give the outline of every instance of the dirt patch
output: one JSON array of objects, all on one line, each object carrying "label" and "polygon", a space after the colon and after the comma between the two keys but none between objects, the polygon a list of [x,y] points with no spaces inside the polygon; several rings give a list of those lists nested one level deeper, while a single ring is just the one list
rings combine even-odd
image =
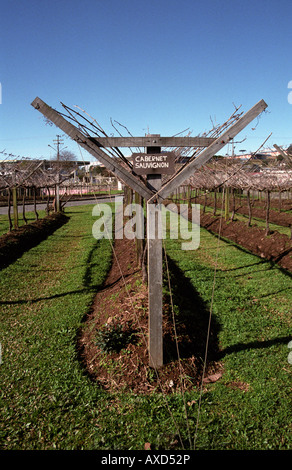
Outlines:
[{"label": "dirt patch", "polygon": [[232,389],[235,390],[239,389],[240,390],[244,392],[248,392],[250,389],[250,385],[248,383],[242,382],[231,382],[226,384],[227,387]]},{"label": "dirt patch", "polygon": [[[269,213],[269,222],[280,226],[286,227],[290,227],[292,224],[292,219],[291,214],[288,213],[278,212],[274,210],[270,210]],[[266,219],[266,211],[265,209],[257,208],[253,207],[251,210],[252,216],[254,218],[256,218],[264,220]],[[247,207],[239,207],[236,211],[237,213],[248,216],[249,212]]]},{"label": "dirt patch", "polygon": [[[112,266],[103,289],[97,294],[91,310],[86,317],[79,335],[78,346],[79,357],[91,379],[107,390],[131,391],[141,394],[156,392],[172,393],[181,390],[193,389],[201,384],[203,369],[203,362],[207,331],[208,313],[198,296],[175,266],[170,265],[171,274],[176,281],[173,293],[175,303],[179,308],[179,314],[176,320],[176,331],[180,356],[178,361],[176,341],[168,293],[164,295],[163,318],[164,364],[158,371],[148,366],[148,288],[142,281],[141,273],[137,266],[134,242],[130,240],[116,240]],[[205,376],[213,375],[222,370],[221,364],[216,362],[218,325],[214,324],[210,336],[208,361]],[[101,332],[114,332],[113,339],[120,339],[122,335],[130,340],[118,351],[105,351],[100,345]]]},{"label": "dirt patch", "polygon": [[25,252],[31,248],[37,245],[70,219],[62,213],[57,213],[23,226],[18,229],[15,229],[7,233],[0,237],[0,269],[3,269],[13,262]]}]

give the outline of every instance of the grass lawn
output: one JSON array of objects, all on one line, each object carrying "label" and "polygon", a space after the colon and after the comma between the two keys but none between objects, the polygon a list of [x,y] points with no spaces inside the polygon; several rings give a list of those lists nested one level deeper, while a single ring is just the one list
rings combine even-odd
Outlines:
[{"label": "grass lawn", "polygon": [[[9,224],[8,217],[9,216],[0,214],[0,236],[6,234],[9,230]],[[36,220],[34,212],[26,212],[25,216],[29,224]],[[20,227],[26,224],[25,223],[23,219],[22,213],[18,213],[19,220],[18,218],[19,223],[19,227]],[[39,219],[45,218],[46,214],[47,213],[43,210],[38,210]],[[11,213],[12,221],[13,223],[13,213]]]},{"label": "grass lawn", "polygon": [[[158,392],[149,396],[106,392],[90,380],[79,363],[76,350],[76,337],[83,318],[90,307],[96,291],[101,287],[109,268],[112,256],[110,243],[106,240],[97,241],[92,236],[92,205],[67,208],[65,212],[71,217],[69,222],[0,273],[0,339],[2,350],[0,405],[0,449],[57,449],[143,449],[146,442],[151,443],[152,449],[176,449],[193,447],[198,414],[200,390],[189,391],[185,397],[188,418],[186,422],[183,397],[179,394],[165,396]],[[219,326],[218,337],[224,369],[223,377],[215,383],[203,387],[195,449],[291,449],[291,365],[288,361],[288,344],[291,337],[291,277],[273,265],[245,252],[232,244],[221,241],[219,245],[216,285],[213,306],[213,320]],[[168,240],[166,244],[167,252],[185,274],[206,305],[210,305],[214,275],[214,265],[217,252],[217,239],[202,229],[200,248],[193,252],[181,251],[179,241]]]},{"label": "grass lawn", "polygon": [[206,387],[202,397],[202,408],[196,442],[196,448],[222,449],[226,448],[247,449],[272,449],[291,448],[291,426],[292,410],[291,390],[292,382],[291,378],[292,368],[288,361],[288,344],[291,339],[291,331],[292,317],[291,312],[292,300],[291,275],[274,265],[246,252],[233,244],[219,241],[205,230],[201,230],[200,248],[194,253],[180,250],[176,241],[168,241],[168,254],[178,265],[205,302],[209,305],[212,294],[215,260],[218,253],[218,263],[213,305],[213,320],[218,326],[218,340],[225,372],[221,380]]}]

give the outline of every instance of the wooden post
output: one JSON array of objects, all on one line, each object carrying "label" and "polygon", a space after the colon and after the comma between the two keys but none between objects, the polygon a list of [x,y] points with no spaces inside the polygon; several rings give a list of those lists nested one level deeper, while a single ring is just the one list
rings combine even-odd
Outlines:
[{"label": "wooden post", "polygon": [[249,227],[251,226],[252,214],[251,204],[250,199],[250,189],[247,189],[247,196],[248,210],[249,216],[247,224],[248,228]]},{"label": "wooden post", "polygon": [[[147,204],[147,234],[148,256],[148,289],[149,311],[148,322],[149,326],[149,367],[158,368],[163,365],[163,341],[162,318],[162,248],[161,229],[160,225],[161,221],[161,204],[157,204],[155,200],[151,204]],[[157,174],[149,174],[147,177],[147,184],[150,189],[157,191],[161,188],[161,175]],[[161,147],[147,147],[147,153],[161,153]],[[149,233],[149,226],[156,228]]]},{"label": "wooden post", "polygon": [[37,190],[35,185],[33,188],[33,195],[34,207],[34,211],[37,221],[38,219],[38,213],[36,209],[36,192]]},{"label": "wooden post", "polygon": [[13,226],[11,218],[11,190],[12,189],[8,188],[8,214],[9,226],[9,230],[10,232],[13,228]]},{"label": "wooden post", "polygon": [[232,210],[231,221],[233,221],[235,216],[236,203],[235,198],[235,188],[233,188],[231,189],[232,195]]},{"label": "wooden post", "polygon": [[13,205],[13,209],[14,225],[14,229],[18,229],[18,213],[17,196],[17,189],[15,186],[13,189],[12,187]]},{"label": "wooden post", "polygon": [[50,190],[48,186],[47,188],[47,204],[46,209],[47,215],[49,215],[50,207]]},{"label": "wooden post", "polygon": [[190,184],[188,186],[188,208],[191,209],[191,198],[192,188]]},{"label": "wooden post", "polygon": [[266,190],[266,201],[267,199],[266,208],[266,229],[265,234],[268,235],[270,234],[269,220],[270,202],[270,190]]},{"label": "wooden post", "polygon": [[216,216],[217,206],[217,190],[215,186],[214,191],[214,204],[213,215]]},{"label": "wooden post", "polygon": [[61,135],[57,135],[57,139],[53,142],[57,144],[57,182],[55,188],[55,201],[56,199],[55,210],[56,212],[60,212],[60,144],[62,143],[60,139]]},{"label": "wooden post", "polygon": [[228,220],[229,218],[229,188],[230,187],[226,186],[225,191],[225,220]]},{"label": "wooden post", "polygon": [[22,206],[23,212],[23,219],[25,223],[26,225],[28,221],[27,220],[25,214],[25,201],[26,191],[24,188],[23,193],[23,208]]}]

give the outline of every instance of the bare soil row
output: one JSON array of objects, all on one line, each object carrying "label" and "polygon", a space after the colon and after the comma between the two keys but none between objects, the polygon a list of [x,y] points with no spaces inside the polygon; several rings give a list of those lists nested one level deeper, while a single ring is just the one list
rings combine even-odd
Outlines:
[{"label": "bare soil row", "polygon": [[[194,386],[199,387],[202,378],[203,364],[200,358],[204,357],[205,341],[208,325],[208,317],[200,298],[191,285],[174,264],[169,265],[174,283],[172,290],[173,298],[180,311],[180,321],[174,330],[170,300],[166,293],[163,299],[163,332],[164,366],[156,371],[149,366],[148,343],[148,286],[142,282],[141,270],[137,265],[135,244],[133,240],[117,239],[114,244],[115,252],[111,269],[102,290],[97,293],[91,309],[84,320],[78,343],[79,358],[91,379],[107,390],[132,391],[138,394],[149,394],[156,392],[171,393],[182,390],[193,390]],[[125,333],[136,339],[128,343],[126,348],[104,352],[96,342],[96,334],[106,330],[113,331],[116,325],[122,326]],[[213,324],[209,347],[209,357],[205,373],[205,383],[217,380],[222,374],[222,366],[218,358],[218,346]],[[194,302],[198,306],[193,321],[184,319],[186,312],[193,312]],[[177,355],[177,346],[180,352],[180,362]]]},{"label": "bare soil row", "polygon": [[276,263],[281,267],[291,272],[292,272],[292,241],[288,236],[275,231],[266,237],[265,233],[265,229],[254,226],[248,227],[245,223],[238,221],[225,221],[223,217],[214,216],[209,213],[201,213],[200,225],[212,233],[218,234],[222,237],[234,242],[254,254],[262,258]]},{"label": "bare soil row", "polygon": [[[292,217],[291,213],[285,211],[292,211],[292,203],[289,199],[281,203],[282,211],[281,209],[281,213],[278,208],[278,202],[271,201],[271,207],[269,213],[269,222],[278,225],[285,227],[288,227],[292,225]],[[264,221],[266,218],[266,210],[264,201],[254,200],[256,201],[252,201],[252,208],[251,206],[252,217],[261,219]],[[235,198],[235,213],[249,216],[249,211],[246,198]],[[206,206],[214,208],[214,198],[208,197],[205,201]],[[197,203],[204,204],[204,195],[199,197],[191,200],[193,203]],[[230,196],[229,204],[230,214],[232,210],[232,199]],[[222,206],[221,198],[219,203],[217,200],[217,209]]]}]

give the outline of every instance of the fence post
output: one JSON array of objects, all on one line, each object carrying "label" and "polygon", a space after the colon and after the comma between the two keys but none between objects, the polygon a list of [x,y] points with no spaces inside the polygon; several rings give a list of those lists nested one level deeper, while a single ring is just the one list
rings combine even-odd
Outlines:
[{"label": "fence post", "polygon": [[13,209],[14,225],[14,229],[18,229],[18,213],[17,196],[17,188],[15,187],[12,188],[13,204]]},{"label": "fence post", "polygon": [[[147,203],[147,233],[148,255],[148,287],[149,309],[149,366],[157,369],[163,365],[163,341],[162,318],[162,261],[161,216],[161,204],[151,203]],[[149,187],[158,191],[161,187],[161,175],[157,174],[147,174],[147,183]],[[147,147],[147,153],[160,153],[161,147]],[[152,227],[151,234],[149,228]]]}]

